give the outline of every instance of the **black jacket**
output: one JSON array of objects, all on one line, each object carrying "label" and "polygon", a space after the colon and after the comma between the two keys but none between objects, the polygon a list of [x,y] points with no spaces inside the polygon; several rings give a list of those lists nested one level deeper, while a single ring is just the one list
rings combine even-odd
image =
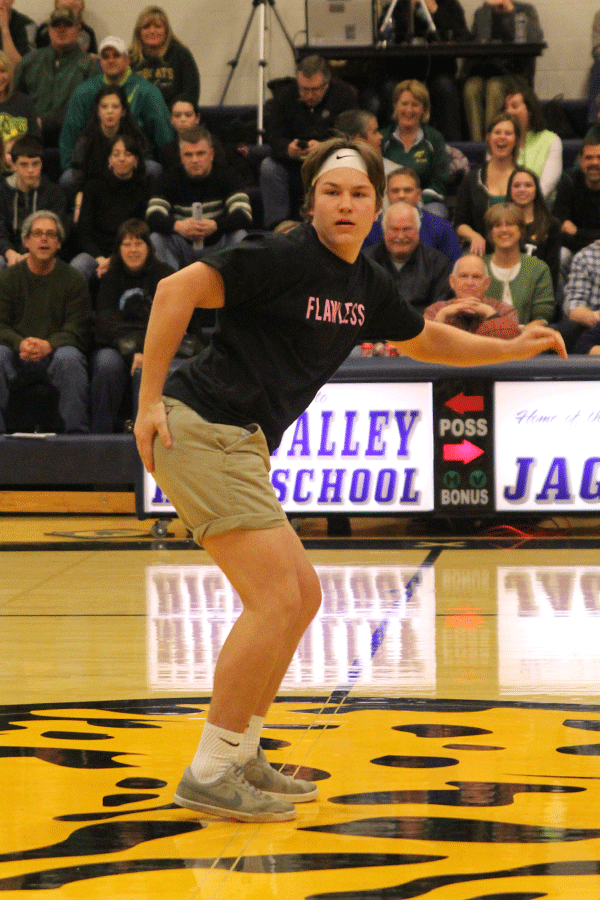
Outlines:
[{"label": "black jacket", "polygon": [[[391,273],[399,286],[402,296],[416,309],[422,313],[427,306],[438,301],[449,299],[451,293],[448,278],[453,266],[444,254],[432,247],[419,243],[412,254],[401,269],[397,270],[383,241],[365,250],[365,254]],[[379,335],[380,339],[386,335]]]},{"label": "black jacket", "polygon": [[274,97],[269,111],[266,131],[273,158],[289,161],[287,148],[294,139],[322,141],[332,136],[337,115],[344,111],[356,108],[357,100],[354,89],[343,81],[333,78],[321,102],[314,107],[307,106],[300,98],[296,79],[290,80],[274,92]]}]

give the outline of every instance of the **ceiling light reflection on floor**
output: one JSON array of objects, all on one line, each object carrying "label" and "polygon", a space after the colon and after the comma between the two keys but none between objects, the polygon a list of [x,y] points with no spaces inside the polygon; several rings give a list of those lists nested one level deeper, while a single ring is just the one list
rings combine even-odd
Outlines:
[{"label": "ceiling light reflection on floor", "polygon": [[[396,566],[324,566],[316,567],[322,585],[323,601],[320,611],[302,639],[282,685],[286,689],[329,688],[352,681],[364,687],[400,686],[413,692],[435,689],[435,613],[434,574],[432,569]],[[162,565],[148,567],[146,578],[148,621],[147,649],[149,687],[162,690],[181,689],[210,690],[216,661],[222,645],[241,610],[240,598],[216,566],[193,566]]]}]

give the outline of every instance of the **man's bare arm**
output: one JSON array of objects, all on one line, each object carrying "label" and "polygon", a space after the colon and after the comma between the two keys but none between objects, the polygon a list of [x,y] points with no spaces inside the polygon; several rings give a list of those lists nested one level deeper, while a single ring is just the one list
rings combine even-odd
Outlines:
[{"label": "man's bare arm", "polygon": [[173,444],[167,425],[162,393],[169,367],[187,329],[194,308],[221,308],[224,303],[224,287],[222,279],[217,270],[200,262],[191,265],[162,280],[159,284],[153,302],[145,340],[138,414],[134,430],[140,455],[146,469],[150,472],[154,470],[153,447],[154,438],[157,432],[166,448]]},{"label": "man's bare arm", "polygon": [[472,366],[490,364],[513,360],[524,360],[549,350],[553,351],[566,360],[567,355],[562,337],[557,331],[532,322],[518,337],[508,340],[500,338],[491,338],[470,333],[436,321],[426,320],[424,329],[418,336],[408,341],[400,342],[392,342],[402,354],[421,361],[452,365]]}]

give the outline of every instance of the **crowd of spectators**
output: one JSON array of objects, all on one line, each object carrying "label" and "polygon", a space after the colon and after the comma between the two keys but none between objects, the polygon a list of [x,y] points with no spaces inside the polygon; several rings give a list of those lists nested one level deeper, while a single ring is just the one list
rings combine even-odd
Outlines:
[{"label": "crowd of spectators", "polygon": [[[175,36],[164,8],[149,5],[138,15],[130,43],[115,34],[99,40],[85,20],[84,0],[59,0],[39,26],[13,8],[13,0],[0,0],[0,433],[12,427],[10,398],[26,384],[43,384],[55,429],[76,433],[116,431],[134,415],[146,326],[158,280],[215,250],[239,242],[251,229],[290,230],[302,217],[301,163],[318,143],[336,133],[370,144],[381,156],[388,182],[384,208],[362,250],[391,272],[404,296],[428,317],[479,333],[509,337],[539,318],[560,329],[573,352],[600,354],[600,127],[595,97],[590,99],[590,131],[583,139],[575,167],[563,173],[562,138],[547,126],[527,57],[502,53],[502,45],[521,40],[540,43],[544,37],[535,7],[517,0],[483,0],[469,32],[459,0],[422,0],[396,4],[393,25],[397,41],[426,39],[431,19],[441,39],[488,41],[490,53],[459,68],[452,57],[433,65],[426,83],[407,77],[383,94],[377,109],[316,54],[299,58],[294,76],[270,84],[273,95],[266,111],[266,153],[257,154],[248,180],[248,146],[228,146],[226,137],[208,131],[200,118],[200,75],[192,52]],[[201,349],[215,313],[197,311],[175,362]],[[483,163],[475,167],[453,146],[465,132],[485,148]],[[594,21],[592,85],[600,91],[600,11]]]}]

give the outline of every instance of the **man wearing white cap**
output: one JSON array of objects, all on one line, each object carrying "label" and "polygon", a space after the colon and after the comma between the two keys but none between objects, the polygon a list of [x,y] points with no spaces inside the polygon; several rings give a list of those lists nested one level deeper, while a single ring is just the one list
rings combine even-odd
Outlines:
[{"label": "man wearing white cap", "polygon": [[99,90],[106,84],[119,85],[125,90],[132,115],[138,126],[148,139],[152,154],[156,158],[160,149],[174,139],[174,134],[170,121],[170,114],[160,91],[155,85],[131,71],[129,55],[125,42],[119,37],[109,36],[102,41],[99,48],[100,73],[84,82],[72,95],[68,105],[59,141],[61,164],[63,171],[70,167],[74,147],[83,129],[88,122],[94,110],[94,100]]},{"label": "man wearing white cap", "polygon": [[[423,360],[462,365],[525,358],[551,348],[566,356],[557,332],[541,327],[512,341],[480,338],[435,322],[428,322],[401,297],[392,277],[359,252],[381,205],[385,184],[381,158],[371,146],[339,139],[323,142],[309,154],[302,171],[309,222],[284,235],[265,234],[247,239],[234,247],[208,256],[160,282],[153,302],[144,351],[144,364],[135,432],[141,457],[182,519],[237,590],[244,606],[218,658],[210,707],[198,748],[175,791],[175,802],[184,807],[242,821],[281,821],[295,818],[295,803],[317,799],[317,785],[285,776],[269,765],[258,741],[263,722],[299,642],[320,604],[319,580],[269,481],[269,455],[277,448],[284,431],[298,417],[363,336],[373,331],[395,342],[402,353]],[[195,307],[217,309],[217,328],[209,349],[185,363],[165,381],[169,366]]]}]

